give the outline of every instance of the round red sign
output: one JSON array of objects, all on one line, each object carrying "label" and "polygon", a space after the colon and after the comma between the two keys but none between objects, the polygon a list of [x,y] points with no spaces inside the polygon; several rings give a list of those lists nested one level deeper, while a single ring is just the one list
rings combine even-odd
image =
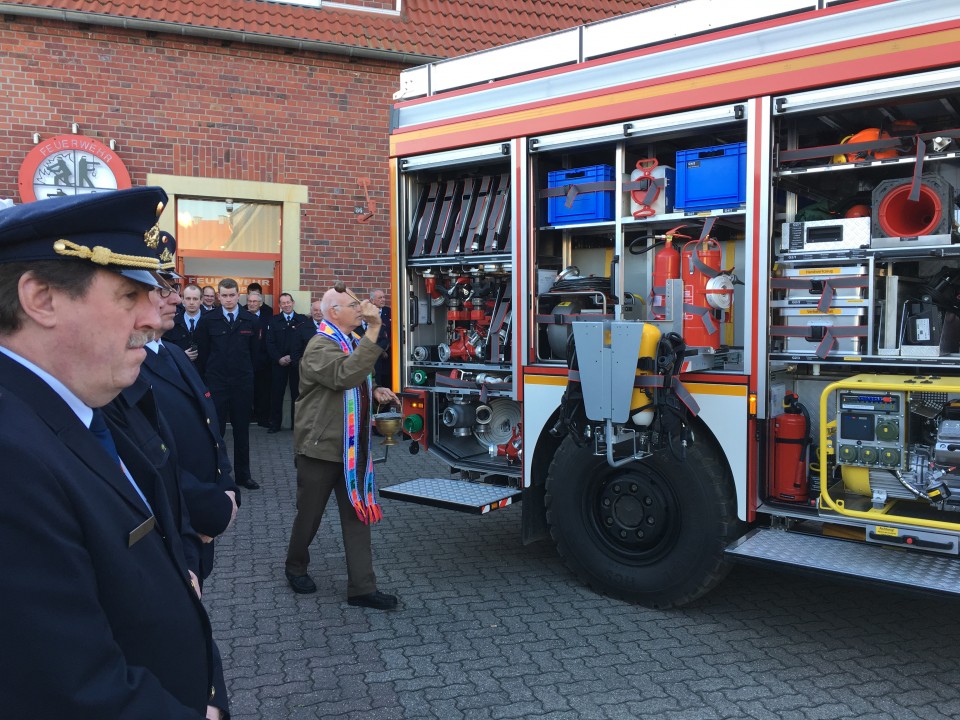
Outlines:
[{"label": "round red sign", "polygon": [[126,167],[113,150],[97,140],[85,136],[72,134],[52,137],[36,145],[25,158],[18,173],[18,183],[21,201],[27,202],[59,196],[84,194],[131,188],[131,180]]}]

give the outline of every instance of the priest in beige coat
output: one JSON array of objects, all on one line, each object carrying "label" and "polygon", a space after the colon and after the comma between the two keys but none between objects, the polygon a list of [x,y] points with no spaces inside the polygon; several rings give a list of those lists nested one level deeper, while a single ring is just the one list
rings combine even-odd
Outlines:
[{"label": "priest in beige coat", "polygon": [[[371,526],[383,516],[376,500],[371,452],[371,407],[373,400],[382,405],[399,404],[398,398],[389,388],[377,386],[371,376],[377,361],[384,351],[375,343],[381,327],[379,308],[366,300],[359,302],[351,292],[329,289],[321,300],[323,320],[317,333],[309,342],[300,363],[299,397],[296,402],[294,436],[297,477],[297,512],[292,529],[285,566],[286,578],[295,593],[313,593],[317,586],[307,572],[310,557],[309,546],[315,536],[331,492],[335,492],[340,516],[348,571],[347,602],[351,605],[386,610],[396,608],[397,597],[378,591],[371,553]],[[366,331],[361,339],[353,332],[365,322]]]}]

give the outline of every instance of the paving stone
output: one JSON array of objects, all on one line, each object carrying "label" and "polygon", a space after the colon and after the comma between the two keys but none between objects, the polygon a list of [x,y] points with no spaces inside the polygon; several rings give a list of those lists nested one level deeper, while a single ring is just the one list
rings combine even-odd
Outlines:
[{"label": "paving stone", "polygon": [[[373,529],[375,564],[381,589],[399,594],[401,607],[385,613],[345,605],[346,576],[339,522],[332,503],[311,549],[310,573],[319,586],[316,595],[295,595],[283,575],[283,562],[294,512],[295,476],[289,431],[271,435],[251,427],[252,466],[262,490],[244,491],[237,523],[217,544],[216,570],[204,585],[204,597],[220,647],[235,720],[388,720],[530,718],[541,720],[834,720],[945,720],[960,717],[960,689],[956,680],[960,624],[952,622],[956,607],[940,602],[746,567],[735,568],[726,582],[694,605],[675,611],[651,610],[594,594],[576,582],[548,543],[521,545],[519,505],[481,517],[384,500],[385,520]],[[381,487],[415,477],[447,477],[448,468],[424,453],[413,457],[400,445],[376,471]]]}]

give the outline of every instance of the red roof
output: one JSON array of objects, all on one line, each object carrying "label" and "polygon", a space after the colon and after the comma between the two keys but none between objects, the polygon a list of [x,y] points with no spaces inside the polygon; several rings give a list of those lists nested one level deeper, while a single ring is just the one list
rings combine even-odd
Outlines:
[{"label": "red roof", "polygon": [[452,57],[662,4],[668,0],[467,0],[401,0],[400,15],[347,9],[342,6],[352,5],[395,9],[394,0],[345,0],[317,8],[264,0],[152,0],[140,2],[136,0],[6,0],[5,5],[11,4],[64,11],[63,19],[76,21],[76,11],[207,29],[252,33],[296,40],[344,45],[371,50],[441,57]]}]

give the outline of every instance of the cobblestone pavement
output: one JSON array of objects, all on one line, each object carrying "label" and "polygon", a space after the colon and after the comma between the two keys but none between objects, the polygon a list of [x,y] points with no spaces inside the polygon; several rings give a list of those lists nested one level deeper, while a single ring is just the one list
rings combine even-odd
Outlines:
[{"label": "cobblestone pavement", "polygon": [[[710,720],[724,718],[935,720],[960,717],[960,685],[957,681],[960,638],[956,604],[744,567],[736,568],[725,582],[701,601],[682,610],[655,611],[592,594],[569,576],[550,544],[519,545],[520,507],[515,506],[480,517],[385,499],[385,518],[374,530],[375,561],[380,588],[400,596],[401,608],[385,613],[345,605],[345,570],[338,518],[329,506],[313,548],[310,572],[320,588],[315,595],[295,595],[284,581],[283,560],[294,509],[295,479],[289,430],[273,435],[251,427],[253,468],[263,490],[245,492],[238,522],[217,546],[217,565],[204,593],[221,649],[235,720],[328,718],[415,719],[497,718]],[[401,444],[378,469],[381,486],[418,476],[445,476],[446,468],[425,455],[411,456]]]}]

